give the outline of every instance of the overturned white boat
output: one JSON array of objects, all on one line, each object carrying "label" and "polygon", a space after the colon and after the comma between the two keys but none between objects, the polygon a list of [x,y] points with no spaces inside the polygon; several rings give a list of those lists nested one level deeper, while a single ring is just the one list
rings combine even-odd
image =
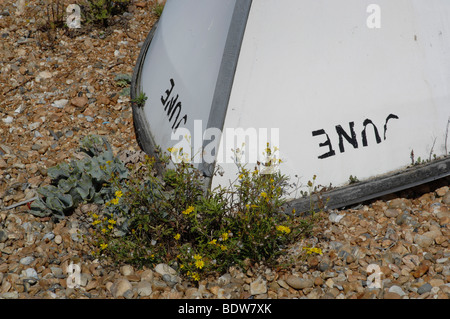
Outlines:
[{"label": "overturned white boat", "polygon": [[[143,94],[147,97],[145,104],[134,103],[133,112],[137,139],[143,150],[151,155],[158,146],[163,150],[182,146],[186,154],[208,178],[210,188],[237,178],[234,151],[241,149],[241,161],[250,165],[259,160],[268,143],[277,151],[273,155],[282,160],[281,172],[292,177],[297,176],[304,186],[316,174],[316,184],[335,186],[333,190],[324,195],[329,197],[328,208],[341,207],[438,179],[450,175],[449,141],[450,105],[450,2],[446,0],[379,0],[375,6],[372,1],[294,0],[168,0],[159,21],[150,32],[141,50],[133,77],[131,93],[133,101]],[[296,198],[289,204],[301,211],[310,203]],[[219,164],[223,170],[223,176],[211,174]],[[357,179],[359,183],[348,185]]]}]

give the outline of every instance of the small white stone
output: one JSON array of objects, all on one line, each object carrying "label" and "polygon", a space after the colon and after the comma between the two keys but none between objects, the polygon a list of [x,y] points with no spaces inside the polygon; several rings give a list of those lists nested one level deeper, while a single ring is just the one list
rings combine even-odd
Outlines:
[{"label": "small white stone", "polygon": [[160,263],[162,264],[158,264],[155,268],[155,271],[161,275],[163,275],[162,276],[166,274],[173,275],[177,275],[177,274],[176,270],[175,270],[168,265],[163,263]]},{"label": "small white stone", "polygon": [[152,286],[150,282],[146,281],[142,281],[138,283],[136,287],[136,291],[139,296],[150,296],[152,292]]},{"label": "small white stone", "polygon": [[54,239],[54,242],[59,245],[60,244],[62,243],[62,236],[58,235],[56,235]]},{"label": "small white stone", "polygon": [[28,265],[32,263],[35,259],[35,258],[31,256],[26,256],[28,257],[24,257],[20,259],[20,264],[24,265]]},{"label": "small white stone", "polygon": [[389,288],[389,292],[392,292],[398,294],[399,296],[403,296],[407,294],[402,290],[402,288],[396,285],[394,285]]},{"label": "small white stone", "polygon": [[263,294],[267,293],[267,282],[260,277],[258,277],[257,280],[253,281],[250,285],[250,294],[252,295],[256,295]]},{"label": "small white stone", "polygon": [[31,268],[27,268],[25,271],[25,275],[27,278],[36,279],[36,280],[38,279],[38,275],[35,269]]},{"label": "small white stone", "polygon": [[127,279],[123,278],[119,279],[111,286],[111,293],[112,293],[114,297],[118,297],[123,296],[125,292],[132,289],[132,285],[131,284]]},{"label": "small white stone", "polygon": [[339,223],[342,218],[345,217],[345,214],[339,215],[335,213],[331,213],[329,216],[329,220],[334,223]]},{"label": "small white stone", "polygon": [[62,99],[54,101],[51,105],[54,107],[60,108],[60,109],[65,107],[68,103],[69,101],[66,99]]},{"label": "small white stone", "polygon": [[134,274],[134,270],[132,266],[130,265],[125,265],[120,268],[120,272],[121,272],[123,276],[128,276]]},{"label": "small white stone", "polygon": [[7,124],[9,124],[13,122],[13,117],[11,116],[7,116],[7,117],[2,119],[3,122]]}]

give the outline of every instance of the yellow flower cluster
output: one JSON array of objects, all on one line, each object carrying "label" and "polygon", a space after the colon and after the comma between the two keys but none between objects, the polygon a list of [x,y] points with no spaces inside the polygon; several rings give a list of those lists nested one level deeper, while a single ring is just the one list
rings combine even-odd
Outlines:
[{"label": "yellow flower cluster", "polygon": [[113,229],[115,224],[116,224],[116,221],[113,219],[109,219],[108,222],[108,229],[112,230]]},{"label": "yellow flower cluster", "polygon": [[[219,244],[217,243],[217,239],[214,239],[210,241],[209,240],[208,244],[219,247],[222,251],[224,251],[228,249],[227,246],[223,245],[224,244]],[[228,239],[230,235],[228,232],[223,232],[225,233],[222,233],[219,239],[219,240],[223,242],[227,240],[229,240]]]},{"label": "yellow flower cluster", "polygon": [[226,232],[222,234],[221,237],[222,240],[225,241],[227,240],[229,235],[228,232]]},{"label": "yellow flower cluster", "polygon": [[120,191],[116,191],[115,194],[116,197],[111,200],[107,202],[106,203],[107,207],[108,206],[112,204],[113,205],[117,205],[119,203],[119,199],[123,196],[123,192],[119,190]]},{"label": "yellow flower cluster", "polygon": [[187,275],[190,276],[193,280],[198,281],[200,280],[200,277],[198,273],[197,272],[193,272],[189,271],[188,270]]},{"label": "yellow flower cluster", "polygon": [[311,254],[315,253],[321,255],[323,254],[321,249],[320,248],[312,247],[303,247],[303,249],[304,251],[305,249],[307,254]]},{"label": "yellow flower cluster", "polygon": [[292,231],[291,230],[289,227],[280,225],[275,227],[277,228],[276,229],[282,233],[288,234]]},{"label": "yellow flower cluster", "polygon": [[108,233],[108,231],[112,231],[116,222],[115,220],[111,218],[109,219],[105,216],[102,218],[101,218],[96,214],[94,213],[91,215],[94,220],[93,221],[91,224],[94,226],[96,226],[103,223],[101,231],[104,234]]},{"label": "yellow flower cluster", "polygon": [[182,211],[182,214],[187,215],[188,215],[192,212],[194,211],[194,207],[193,206],[189,206],[186,210]]},{"label": "yellow flower cluster", "polygon": [[[183,162],[187,163],[190,161],[189,154],[190,153],[184,152],[183,153],[183,148],[179,148],[171,147],[166,150],[171,154],[172,160],[177,163]],[[186,140],[190,141],[188,140],[190,139],[186,134],[185,136]]]}]

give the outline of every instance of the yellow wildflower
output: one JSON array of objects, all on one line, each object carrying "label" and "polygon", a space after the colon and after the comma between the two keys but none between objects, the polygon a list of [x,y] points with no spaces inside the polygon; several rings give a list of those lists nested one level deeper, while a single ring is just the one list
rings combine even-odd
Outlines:
[{"label": "yellow wildflower", "polygon": [[179,240],[181,236],[178,232],[174,237],[175,240]]},{"label": "yellow wildflower", "polygon": [[289,234],[291,231],[289,227],[280,225],[281,226],[276,226],[276,229],[281,232],[284,233]]},{"label": "yellow wildflower", "polygon": [[119,190],[115,192],[115,196],[118,198],[121,198],[123,196],[123,192]]},{"label": "yellow wildflower", "polygon": [[100,246],[101,249],[103,250],[107,248],[108,246],[108,244],[104,243],[103,242]]},{"label": "yellow wildflower", "polygon": [[96,219],[96,220],[92,222],[93,227],[94,226],[102,222],[100,220]]},{"label": "yellow wildflower", "polygon": [[98,219],[98,216],[95,212],[92,216],[94,219]]},{"label": "yellow wildflower", "polygon": [[106,226],[108,227],[108,229],[112,230],[113,229],[113,225],[109,224],[111,225]]},{"label": "yellow wildflower", "polygon": [[203,260],[196,260],[195,264],[196,268],[201,269],[203,268],[205,263],[204,262]]},{"label": "yellow wildflower", "polygon": [[103,231],[101,232],[105,234],[107,231],[108,230],[104,228],[100,231]]},{"label": "yellow wildflower", "polygon": [[211,245],[216,245],[217,241],[217,239],[214,239],[209,242],[207,243]]},{"label": "yellow wildflower", "polygon": [[113,225],[117,223],[116,222],[114,219],[110,219],[109,218],[108,223]]},{"label": "yellow wildflower", "polygon": [[227,251],[227,247],[223,245],[220,245],[221,250],[225,251],[226,249]]},{"label": "yellow wildflower", "polygon": [[225,233],[222,234],[221,237],[223,241],[226,241],[228,238],[229,234],[225,232]]},{"label": "yellow wildflower", "polygon": [[200,278],[199,274],[195,272],[196,273],[192,273],[191,276],[191,278],[195,280],[195,281],[199,281],[200,279]]},{"label": "yellow wildflower", "polygon": [[306,250],[306,253],[309,254],[315,253],[321,255],[322,255],[322,250],[320,248],[312,247],[303,247],[303,250]]},{"label": "yellow wildflower", "polygon": [[266,198],[267,198],[267,193],[266,192],[262,192],[260,195],[261,197]]},{"label": "yellow wildflower", "polygon": [[194,207],[193,206],[189,206],[186,210],[182,212],[182,214],[187,215],[189,215],[194,209]]},{"label": "yellow wildflower", "polygon": [[109,160],[105,162],[109,165],[111,165],[112,161],[110,160]]},{"label": "yellow wildflower", "polygon": [[119,201],[119,199],[117,198],[115,198],[110,201],[113,205],[117,205]]},{"label": "yellow wildflower", "polygon": [[202,259],[201,255],[197,254],[192,257],[196,260],[201,260]]}]

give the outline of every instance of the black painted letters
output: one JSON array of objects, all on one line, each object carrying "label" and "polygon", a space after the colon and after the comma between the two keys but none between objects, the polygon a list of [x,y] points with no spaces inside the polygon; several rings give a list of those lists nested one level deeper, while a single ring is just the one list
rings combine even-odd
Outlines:
[{"label": "black painted letters", "polygon": [[339,137],[339,147],[341,154],[345,151],[343,143],[343,136],[354,148],[358,148],[358,143],[356,138],[356,134],[354,130],[354,122],[350,122],[349,124],[351,137],[344,131],[341,125],[337,125],[336,127],[336,131]]},{"label": "black painted letters", "polygon": [[[180,95],[173,96],[171,97],[175,84],[174,80],[170,79],[171,88],[165,91],[165,97],[161,95],[161,101],[168,118],[169,123],[172,123],[172,129],[177,129],[181,123],[186,124],[187,120],[187,113],[178,121],[181,111],[182,113],[182,105],[181,101],[178,101]],[[174,117],[176,110],[177,111],[175,119]]]},{"label": "black painted letters", "polygon": [[327,138],[327,139],[324,143],[320,143],[319,146],[320,147],[327,146],[329,147],[329,151],[328,152],[323,154],[318,157],[319,159],[323,159],[335,155],[335,151],[333,150],[331,142],[329,137],[325,130],[321,129],[319,130],[313,131],[312,134],[314,136],[322,135],[325,134]]},{"label": "black painted letters", "polygon": [[[338,142],[340,154],[341,153],[345,152],[344,140],[350,144],[354,149],[358,149],[358,142],[356,133],[354,129],[354,122],[349,122],[349,131],[344,130],[344,128],[340,125],[336,125],[335,129],[338,136],[339,144]],[[381,138],[379,134],[377,126],[369,119],[365,119],[363,122],[363,129],[361,132],[361,139],[363,147],[367,147],[369,144],[367,134],[368,134],[367,129],[368,125],[372,126],[373,130],[373,134],[376,142],[378,144],[382,142]],[[319,143],[319,147],[328,147],[328,152],[324,153],[317,158],[324,159],[336,155],[336,153],[333,149],[331,140],[329,136],[324,129],[320,129],[312,132],[313,137],[321,135],[326,135],[326,142]],[[386,141],[386,137],[387,125],[390,119],[400,119],[397,115],[393,114],[389,114],[386,119],[384,125],[384,132],[383,137]],[[372,131],[369,128],[369,132]]]}]

